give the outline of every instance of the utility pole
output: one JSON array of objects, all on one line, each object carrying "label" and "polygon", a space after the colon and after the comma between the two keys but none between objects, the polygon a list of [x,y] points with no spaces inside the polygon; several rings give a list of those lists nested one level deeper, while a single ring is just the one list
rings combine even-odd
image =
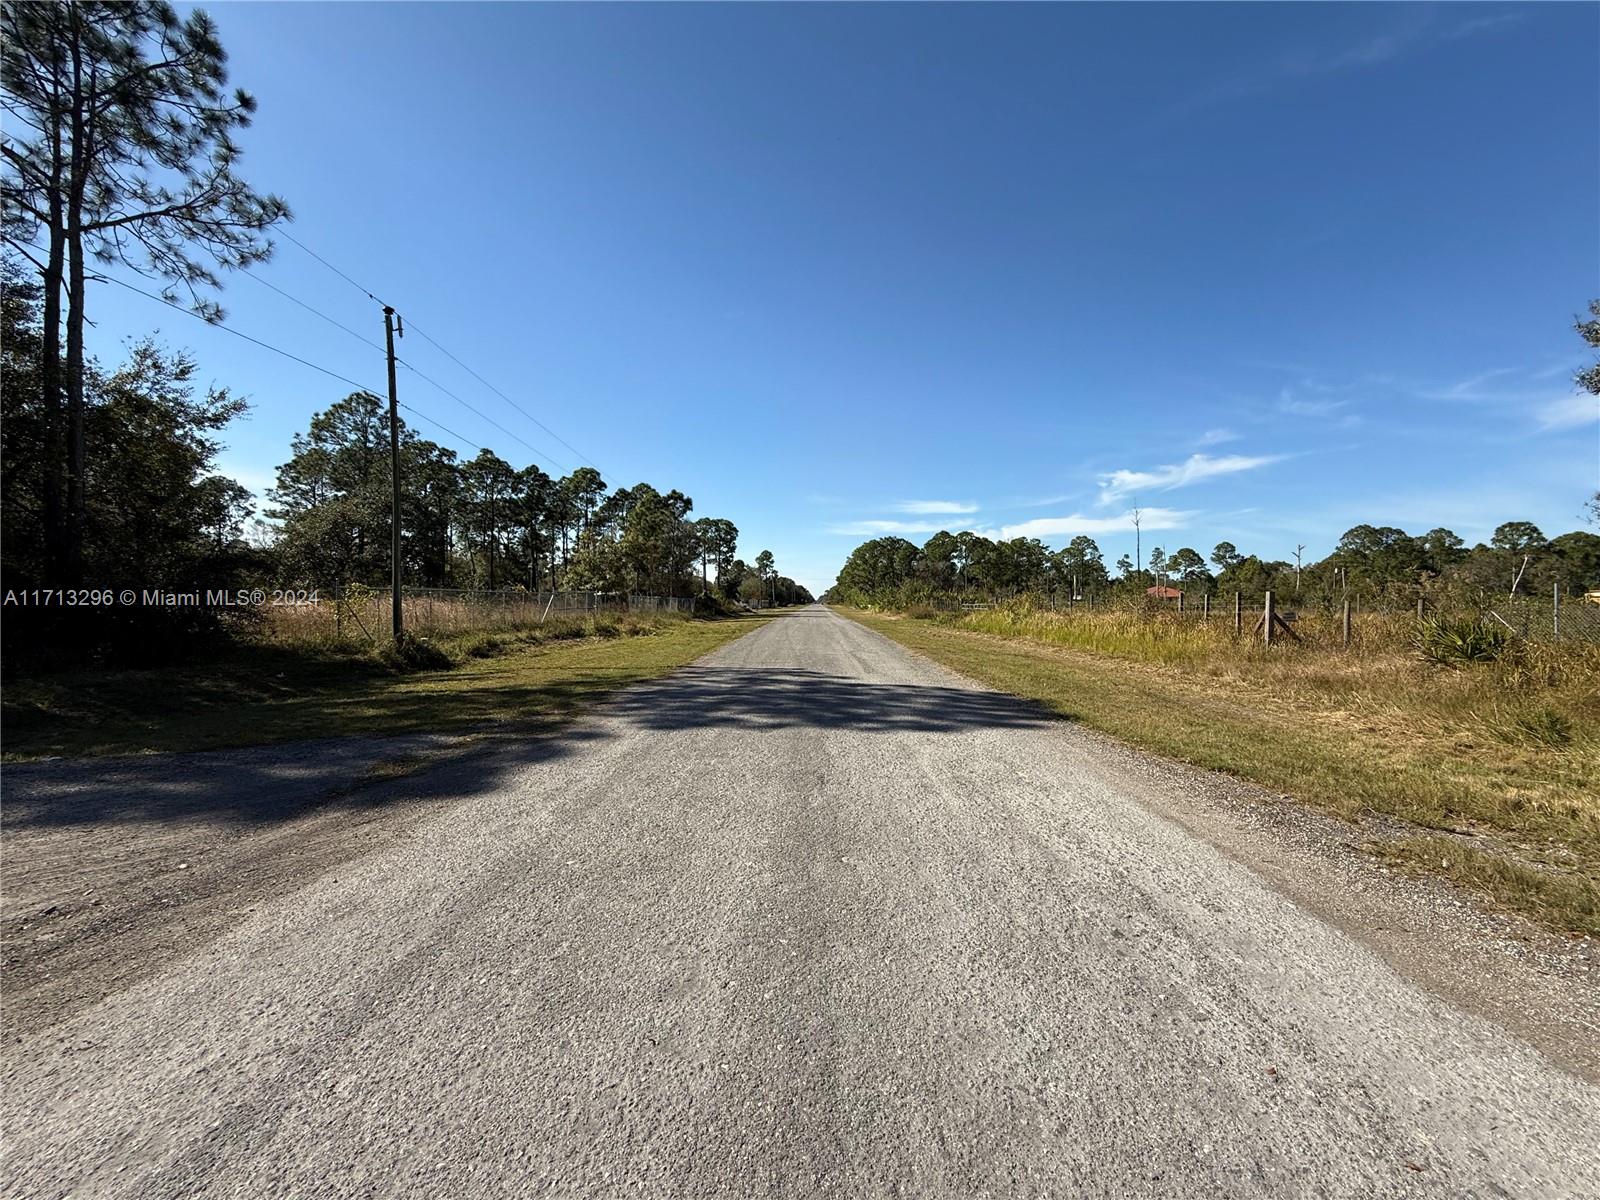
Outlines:
[{"label": "utility pole", "polygon": [[398,319],[400,336],[403,336],[403,320],[396,317],[393,307],[384,306],[384,317],[386,337],[392,484],[391,586],[392,590],[392,637],[397,644],[404,638],[403,625],[401,537],[401,471],[399,455],[399,427],[394,340]]}]

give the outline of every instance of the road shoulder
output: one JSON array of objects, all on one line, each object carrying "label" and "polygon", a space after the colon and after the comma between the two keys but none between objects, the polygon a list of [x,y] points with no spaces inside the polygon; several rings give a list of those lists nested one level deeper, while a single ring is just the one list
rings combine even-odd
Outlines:
[{"label": "road shoulder", "polygon": [[[519,672],[515,660],[495,664],[514,680],[466,731],[455,727],[383,737],[334,737],[210,751],[57,760],[5,765],[4,836],[6,871],[0,914],[8,1041],[51,1026],[158,972],[232,928],[255,910],[354,860],[417,835],[424,825],[454,806],[507,785],[526,765],[581,745],[573,720],[628,685],[669,673],[761,626],[761,621],[709,625],[692,638],[643,637],[530,650],[528,670]],[[441,679],[439,687],[459,687],[458,679]]]},{"label": "road shoulder", "polygon": [[[1378,818],[1347,822],[1250,783],[1169,759],[1063,719],[1059,731],[1118,791],[1177,824],[1248,869],[1293,903],[1373,950],[1401,977],[1464,1011],[1487,1018],[1529,1043],[1556,1065],[1591,1082],[1600,1083],[1600,946],[1594,938],[1556,933],[1519,916],[1488,910],[1465,890],[1438,878],[1420,878],[1394,870],[1366,849],[1375,838],[1394,833]],[[908,646],[892,643],[930,664],[961,686],[995,690]]]}]

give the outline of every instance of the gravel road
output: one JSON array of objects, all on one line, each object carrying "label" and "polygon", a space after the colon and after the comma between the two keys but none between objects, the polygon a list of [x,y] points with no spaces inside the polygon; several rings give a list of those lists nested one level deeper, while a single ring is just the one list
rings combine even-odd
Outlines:
[{"label": "gravel road", "polygon": [[13,1197],[1077,1196],[1600,1197],[1600,1094],[1500,1028],[1416,988],[1358,943],[1150,807],[1086,736],[1014,699],[976,688],[818,606],[780,618],[668,679],[629,690],[418,828],[259,908],[217,939],[131,987],[8,1048],[5,1195]]}]

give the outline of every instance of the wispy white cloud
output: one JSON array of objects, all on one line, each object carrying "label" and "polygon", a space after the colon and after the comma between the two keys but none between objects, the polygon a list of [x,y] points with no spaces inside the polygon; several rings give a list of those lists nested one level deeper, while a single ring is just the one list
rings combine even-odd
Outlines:
[{"label": "wispy white cloud", "polygon": [[1282,460],[1282,455],[1258,456],[1228,455],[1217,457],[1196,453],[1180,464],[1168,465],[1145,471],[1121,469],[1102,476],[1100,504],[1108,504],[1140,491],[1165,491],[1190,485],[1208,479],[1255,469]]},{"label": "wispy white cloud", "polygon": [[1455,39],[1474,35],[1520,22],[1522,14],[1514,12],[1506,12],[1497,15],[1471,18],[1450,30],[1446,31],[1443,36],[1449,39]]},{"label": "wispy white cloud", "polygon": [[1243,436],[1227,428],[1216,428],[1204,432],[1197,440],[1196,444],[1203,447],[1220,444],[1237,440]]},{"label": "wispy white cloud", "polygon": [[1600,398],[1583,394],[1574,394],[1544,404],[1536,411],[1535,416],[1541,430],[1546,431],[1576,428],[1600,420]]},{"label": "wispy white cloud", "polygon": [[1350,400],[1327,398],[1309,398],[1297,395],[1287,388],[1281,392],[1277,407],[1278,412],[1296,416],[1323,418],[1334,416],[1349,405]]},{"label": "wispy white cloud", "polygon": [[1581,356],[1569,356],[1533,372],[1529,377],[1540,381],[1565,375],[1571,377],[1584,366],[1586,360]]},{"label": "wispy white cloud", "polygon": [[891,506],[893,510],[901,513],[929,515],[934,514],[970,514],[978,511],[979,506],[973,503],[944,500],[905,500]]},{"label": "wispy white cloud", "polygon": [[905,535],[910,534],[932,534],[950,527],[946,525],[925,522],[890,520],[866,519],[833,524],[827,527],[828,532],[841,535],[862,536],[875,536],[891,534]]},{"label": "wispy white cloud", "polygon": [[1400,9],[1403,14],[1398,24],[1347,45],[1285,51],[1239,70],[1186,98],[1168,112],[1169,118],[1216,104],[1245,99],[1304,80],[1342,72],[1376,68],[1422,47],[1440,36],[1427,9]]},{"label": "wispy white cloud", "polygon": [[1551,378],[1577,369],[1569,362],[1537,369],[1496,368],[1447,385],[1419,386],[1408,389],[1408,394],[1417,399],[1491,410],[1517,421],[1525,432],[1536,433],[1577,428],[1600,419],[1600,400],[1580,392],[1552,396]]},{"label": "wispy white cloud", "polygon": [[[1081,513],[1039,518],[1001,526],[975,526],[971,523],[937,524],[931,522],[867,519],[828,525],[828,532],[836,535],[862,537],[895,536],[925,536],[944,531],[956,533],[969,531],[992,540],[1008,540],[1021,537],[1051,538],[1131,532],[1135,529],[1132,510],[1115,515],[1090,516]],[[1140,527],[1146,531],[1185,528],[1195,512],[1158,507],[1147,507],[1140,510]]]},{"label": "wispy white cloud", "polygon": [[1494,368],[1449,385],[1418,389],[1417,394],[1426,399],[1451,402],[1497,402],[1507,399],[1507,392],[1504,386],[1491,386],[1495,381],[1520,374],[1515,368]]},{"label": "wispy white cloud", "polygon": [[[998,532],[1001,538],[1036,537],[1041,539],[1129,532],[1135,529],[1132,510],[1113,516],[1088,516],[1078,513],[1064,516],[1040,518],[1002,527]],[[1140,529],[1147,531],[1185,528],[1189,523],[1195,512],[1153,507],[1140,510]]]}]

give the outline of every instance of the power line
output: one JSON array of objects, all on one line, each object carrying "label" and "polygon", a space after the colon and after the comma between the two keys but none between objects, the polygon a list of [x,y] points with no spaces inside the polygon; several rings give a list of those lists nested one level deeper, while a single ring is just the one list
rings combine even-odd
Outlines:
[{"label": "power line", "polygon": [[587,456],[529,413],[503,392],[485,379],[464,362],[413,323],[412,330],[471,375],[480,383],[493,392],[527,419],[533,423],[569,450],[581,460],[592,467],[596,466]]},{"label": "power line", "polygon": [[[404,359],[397,358],[396,361],[411,371],[424,381],[472,412],[480,418],[523,445],[531,452],[563,471],[564,465],[494,420],[418,369]],[[259,282],[296,304],[345,332],[380,353],[386,353],[385,349],[283,289],[258,276],[251,276]],[[420,416],[420,411],[401,405]],[[442,429],[448,428],[432,421]]]},{"label": "power line", "polygon": [[[530,413],[505,393],[487,380],[413,322],[411,326],[412,331],[427,341],[486,388],[493,392],[521,415],[573,453],[578,459],[597,469],[597,465],[574,446]],[[275,230],[359,291],[368,298],[381,305],[386,303],[365,287],[284,229]],[[421,376],[440,390],[465,405],[464,401],[426,376]],[[560,468],[560,463],[542,452],[534,450],[534,452]],[[403,364],[419,375],[423,374],[409,363]],[[517,437],[502,426],[498,426],[510,436]],[[533,450],[529,443],[517,438],[524,445]]]},{"label": "power line", "polygon": [[112,283],[201,321],[211,327],[220,329],[231,334],[375,396],[379,394],[377,390],[238,330],[219,321],[212,321],[166,298],[144,290],[112,276],[98,276],[102,281]]},{"label": "power line", "polygon": [[503,426],[463,399],[416,368],[406,360],[397,358],[397,362],[404,366],[414,374],[485,421],[520,443],[531,452],[560,469],[563,469],[561,464],[514,432]]},{"label": "power line", "polygon": [[[562,464],[532,444],[508,429],[497,421],[468,403],[449,389],[435,379],[423,373],[405,360],[405,358],[395,358],[395,362],[399,363],[414,374],[420,379],[449,397],[468,411],[484,421],[490,422],[491,426],[495,427],[508,437],[513,438],[524,445],[531,451],[559,470],[562,469]],[[348,325],[343,325],[332,317],[316,307],[312,306],[297,296],[294,296],[273,283],[269,283],[258,275],[253,275],[254,280],[259,283],[263,283],[292,304],[297,304],[311,314],[316,315],[340,330],[343,330],[358,342],[362,342],[363,346],[369,346],[376,350],[381,354],[386,354],[386,350],[376,342],[363,338],[362,334],[359,334]],[[434,420],[416,410],[409,405],[399,405],[407,411],[418,414],[424,421],[428,421],[446,432],[451,432],[451,430]],[[450,434],[461,439],[461,442],[465,445],[470,445],[466,438],[462,438],[460,434]],[[113,280],[111,281],[119,284],[122,280]],[[237,333],[237,330],[229,330],[229,333]],[[556,437],[553,433],[549,437]],[[429,337],[430,342],[435,340]],[[538,425],[538,420],[533,422]],[[227,328],[226,324],[221,328]],[[427,334],[421,334],[426,338]]]},{"label": "power line", "polygon": [[273,232],[286,238],[337,275],[349,283],[368,298],[381,305],[386,303],[358,282],[296,238],[285,229],[279,228]]},{"label": "power line", "polygon": [[369,347],[381,353],[385,352],[383,347],[371,340],[262,277],[250,272],[245,272],[246,276],[263,285],[343,331]]},{"label": "power line", "polygon": [[[252,336],[219,321],[212,321],[172,301],[111,276],[98,276],[103,282],[110,282],[230,334],[354,387],[369,395],[379,396],[378,390]],[[398,406],[455,438],[463,447],[483,446],[465,437],[412,406],[402,403]]]},{"label": "power line", "polygon": [[465,448],[473,448],[484,449],[481,445],[463,436],[429,416],[403,402],[397,401],[397,405],[438,429],[454,439]]}]

